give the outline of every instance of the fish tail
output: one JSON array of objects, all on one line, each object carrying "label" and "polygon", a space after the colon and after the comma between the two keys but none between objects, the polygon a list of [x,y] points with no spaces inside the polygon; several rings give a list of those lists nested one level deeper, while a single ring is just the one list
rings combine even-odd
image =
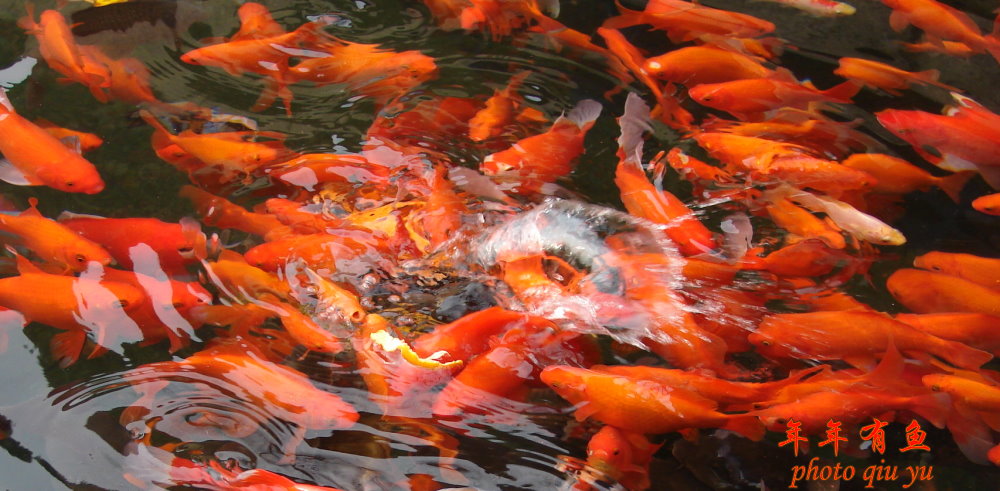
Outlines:
[{"label": "fish tail", "polygon": [[726,423],[722,428],[739,434],[753,441],[760,441],[765,434],[765,427],[758,417],[753,415],[745,414],[743,415],[731,415]]},{"label": "fish tail", "polygon": [[[1000,38],[995,34],[991,34],[983,37],[986,43],[985,48],[994,59],[1000,64]],[[996,29],[996,26],[993,28]]]},{"label": "fish tail", "polygon": [[951,410],[951,401],[949,395],[942,393],[931,393],[926,395],[915,396],[911,399],[910,410],[928,421],[938,428],[943,428],[947,420],[948,415]]},{"label": "fish tail", "polygon": [[27,15],[18,19],[17,26],[25,30],[29,34],[36,34],[39,30],[39,26],[34,19],[34,4],[28,1],[25,5]]},{"label": "fish tail", "polygon": [[604,22],[602,27],[612,29],[619,29],[638,25],[643,23],[642,17],[644,12],[631,10],[626,8],[618,1],[616,1],[616,6],[621,15],[613,17]]},{"label": "fish tail", "polygon": [[564,118],[576,124],[581,131],[585,132],[590,129],[603,110],[603,106],[598,102],[591,99],[586,99],[578,103]]},{"label": "fish tail", "polygon": [[940,71],[936,69],[931,69],[914,73],[914,79],[918,80],[918,81],[956,92],[962,92],[962,90],[952,86],[939,82]]},{"label": "fish tail", "polygon": [[993,359],[993,355],[988,352],[973,348],[959,342],[942,340],[941,349],[934,350],[933,354],[942,358],[958,367],[974,370]]},{"label": "fish tail", "polygon": [[863,83],[853,80],[849,80],[822,92],[823,95],[836,102],[848,103],[861,89],[863,87]]},{"label": "fish tail", "polygon": [[942,177],[937,181],[938,187],[943,191],[957,204],[960,200],[961,192],[968,181],[977,174],[973,171],[961,171],[948,176]]},{"label": "fish tail", "polygon": [[650,121],[650,109],[638,94],[630,92],[627,98],[623,115],[619,120],[621,131],[618,141],[619,147],[618,154],[619,160],[641,166],[643,142],[642,135],[645,131],[651,131]]}]

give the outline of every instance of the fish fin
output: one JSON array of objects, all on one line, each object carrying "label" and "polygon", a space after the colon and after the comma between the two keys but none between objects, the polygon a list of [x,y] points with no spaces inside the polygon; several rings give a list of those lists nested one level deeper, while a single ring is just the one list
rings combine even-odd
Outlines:
[{"label": "fish fin", "polygon": [[961,192],[968,181],[977,174],[971,171],[962,171],[951,175],[940,178],[937,182],[938,187],[948,195],[955,203],[959,203]]},{"label": "fish fin", "polygon": [[912,397],[910,410],[928,421],[938,428],[943,428],[952,406],[950,397],[946,394],[942,393],[933,393]]},{"label": "fish fin", "polygon": [[727,422],[722,428],[739,434],[753,441],[760,441],[764,436],[766,431],[764,425],[757,416],[746,414],[742,415],[734,415],[730,416]]},{"label": "fish fin", "polygon": [[74,219],[79,218],[98,219],[102,219],[107,218],[102,216],[87,214],[83,214],[67,211],[65,210],[57,216],[56,221],[65,221]]},{"label": "fish fin", "polygon": [[909,20],[906,14],[902,11],[894,10],[891,14],[889,20],[890,26],[893,31],[899,32],[906,28],[909,24]]},{"label": "fish fin", "polygon": [[191,259],[207,259],[207,251],[206,238],[201,229],[201,224],[196,219],[189,217],[183,217],[178,221],[181,227],[182,235],[188,240],[195,244],[195,248],[191,252]]},{"label": "fish fin", "polygon": [[543,112],[531,107],[523,107],[515,118],[517,122],[527,123],[532,122],[543,123],[548,121]]},{"label": "fish fin", "polygon": [[20,169],[16,167],[6,159],[0,158],[0,180],[13,185],[22,186],[32,186],[43,185],[44,183],[36,177],[26,174]]},{"label": "fish fin", "polygon": [[846,103],[851,102],[851,98],[855,96],[860,91],[863,86],[863,83],[853,80],[849,80],[821,92],[822,94],[832,100]]},{"label": "fish fin", "polygon": [[873,371],[877,365],[873,356],[851,356],[843,358],[843,361],[854,367],[867,371]]},{"label": "fish fin", "polygon": [[996,431],[1000,431],[1000,412],[984,411],[979,411],[977,412],[980,417],[992,430]]},{"label": "fish fin", "polygon": [[7,96],[7,92],[5,88],[0,87],[0,105],[3,109],[0,112],[5,113],[15,113],[15,111]]},{"label": "fish fin", "polygon": [[865,383],[874,387],[887,387],[896,383],[899,381],[904,369],[904,360],[894,341],[890,338],[887,349],[882,358],[873,370],[872,370],[864,376]]},{"label": "fish fin", "polygon": [[575,419],[582,422],[591,416],[597,413],[597,409],[588,401],[584,401],[584,403],[575,408],[574,415]]},{"label": "fish fin", "polygon": [[587,131],[602,112],[603,106],[597,101],[590,99],[586,99],[578,103],[565,117],[565,118],[574,123],[583,131]]},{"label": "fish fin", "polygon": [[618,119],[621,130],[618,140],[619,150],[619,159],[626,163],[641,166],[643,142],[642,137],[643,133],[652,130],[649,122],[650,118],[650,109],[638,94],[630,91],[625,104],[624,114]]},{"label": "fish fin", "polygon": [[60,139],[60,142],[65,146],[79,155],[83,153],[82,151],[81,142],[79,137],[75,135],[70,135]]},{"label": "fish fin", "polygon": [[644,12],[627,9],[617,0],[615,3],[620,15],[615,17],[608,18],[601,27],[612,29],[618,29],[635,26],[643,23],[642,18]]},{"label": "fish fin", "polygon": [[[18,272],[22,275],[29,274],[47,274],[29,260],[23,256],[14,252]],[[8,250],[11,251],[11,250],[8,245]]]},{"label": "fish fin", "polygon": [[108,103],[110,99],[108,95],[101,87],[105,87],[109,85],[103,76],[90,74],[87,78],[98,79],[102,82],[96,84],[92,79],[92,83],[88,85],[89,90],[92,96],[101,103]]},{"label": "fish fin", "polygon": [[993,359],[992,353],[973,348],[963,343],[945,340],[942,343],[943,349],[934,351],[933,354],[942,358],[958,367],[974,370]]},{"label": "fish fin", "polygon": [[693,443],[697,443],[700,438],[700,432],[698,428],[685,428],[677,431],[685,440]]},{"label": "fish fin", "polygon": [[139,111],[140,117],[148,124],[152,126],[156,130],[166,135],[169,141],[174,142],[175,135],[166,128],[159,119],[155,117],[152,113],[144,109]]},{"label": "fish fin", "polygon": [[987,183],[995,189],[1000,189],[1000,167],[986,166],[978,166],[977,169]]},{"label": "fish fin", "polygon": [[966,458],[975,463],[983,465],[988,464],[987,453],[994,446],[992,433],[987,426],[980,421],[972,411],[967,408],[956,406],[956,410],[951,413],[947,420],[947,426],[955,442]]},{"label": "fish fin", "polygon": [[79,330],[72,330],[56,334],[52,339],[50,343],[50,349],[53,355],[56,359],[60,368],[65,368],[73,364],[79,359],[86,337],[85,331]]}]

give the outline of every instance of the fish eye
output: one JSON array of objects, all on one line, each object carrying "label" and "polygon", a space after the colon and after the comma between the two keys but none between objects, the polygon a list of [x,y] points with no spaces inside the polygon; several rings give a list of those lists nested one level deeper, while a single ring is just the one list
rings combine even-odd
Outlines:
[{"label": "fish eye", "polygon": [[612,454],[613,455],[617,456],[618,454],[619,456],[620,451],[619,449],[615,449]]},{"label": "fish eye", "polygon": [[178,252],[183,254],[192,252],[194,248],[191,246],[185,246],[177,249]]},{"label": "fish eye", "polygon": [[175,302],[171,305],[176,309],[179,309],[184,307],[185,306],[183,302]]},{"label": "fish eye", "polygon": [[932,391],[936,392],[940,392],[941,390],[941,389],[940,385],[936,384],[934,384],[930,387]]},{"label": "fish eye", "polygon": [[787,423],[787,419],[785,418],[779,418],[775,419],[775,421],[777,424],[784,425]]},{"label": "fish eye", "polygon": [[763,340],[765,341],[761,341],[761,345],[767,347],[767,346],[771,346],[771,341],[767,340]]},{"label": "fish eye", "polygon": [[74,258],[78,263],[83,263],[87,262],[87,258],[82,254],[76,254]]},{"label": "fish eye", "polygon": [[118,301],[118,305],[122,308],[125,309],[126,307],[127,309],[130,304],[131,303],[127,300],[123,299],[119,299]]},{"label": "fish eye", "polygon": [[66,188],[67,187],[73,187],[75,183],[73,181],[69,181],[65,183]]}]

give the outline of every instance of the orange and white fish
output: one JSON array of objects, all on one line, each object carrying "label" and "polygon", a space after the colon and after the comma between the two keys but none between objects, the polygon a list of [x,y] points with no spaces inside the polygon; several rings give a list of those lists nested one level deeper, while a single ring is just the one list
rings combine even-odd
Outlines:
[{"label": "orange and white fish", "polygon": [[5,89],[0,88],[0,134],[5,135],[0,141],[0,151],[5,159],[0,162],[0,179],[16,185],[43,185],[67,192],[74,192],[92,194],[98,193],[104,189],[104,183],[93,164],[83,158],[45,130],[17,114],[7,97]]}]

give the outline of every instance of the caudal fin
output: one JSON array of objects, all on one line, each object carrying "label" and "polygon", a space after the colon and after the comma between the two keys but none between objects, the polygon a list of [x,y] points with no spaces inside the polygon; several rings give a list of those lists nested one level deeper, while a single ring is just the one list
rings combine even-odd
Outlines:
[{"label": "caudal fin", "polygon": [[851,102],[851,99],[860,91],[863,86],[863,83],[853,80],[849,80],[821,92],[833,102],[847,103]]},{"label": "caudal fin", "polygon": [[760,441],[763,437],[766,431],[764,425],[757,416],[747,415],[732,415],[727,422],[722,428],[739,434],[753,441]]},{"label": "caudal fin", "polygon": [[[601,113],[603,108],[599,102],[591,99],[587,99],[580,102],[567,114],[559,119],[561,120],[565,119],[573,123],[584,132],[588,131],[592,126]],[[557,120],[555,124],[557,125],[561,122]]]},{"label": "caudal fin", "polygon": [[643,16],[643,12],[631,10],[624,7],[618,2],[616,0],[616,5],[620,13],[619,16],[608,18],[601,27],[612,29],[620,29],[637,25],[644,23],[642,18]]},{"label": "caudal fin", "polygon": [[937,183],[938,187],[943,191],[957,204],[960,200],[960,195],[965,185],[970,179],[976,175],[976,172],[972,171],[962,171],[940,178]]},{"label": "caudal fin", "polygon": [[651,131],[650,121],[650,109],[645,103],[640,96],[631,91],[627,98],[623,115],[618,120],[621,130],[620,135],[617,141],[619,146],[618,154],[619,160],[637,165],[641,165],[643,143],[642,134],[646,131]]}]

